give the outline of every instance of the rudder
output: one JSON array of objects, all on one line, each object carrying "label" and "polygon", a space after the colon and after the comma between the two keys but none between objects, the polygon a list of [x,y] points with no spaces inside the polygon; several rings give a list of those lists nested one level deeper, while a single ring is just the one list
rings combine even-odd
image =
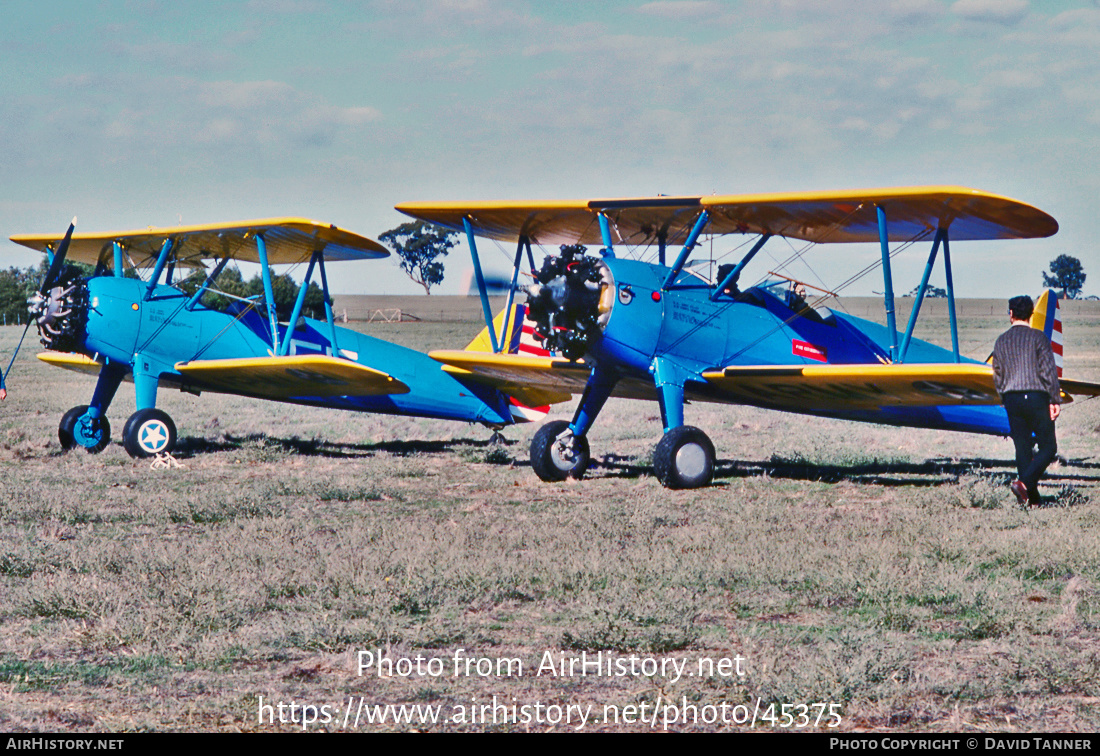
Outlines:
[{"label": "rudder", "polygon": [[1043,331],[1044,335],[1050,340],[1059,378],[1063,373],[1063,338],[1059,296],[1053,289],[1046,289],[1037,300],[1030,322],[1030,327]]},{"label": "rudder", "polygon": [[[549,356],[549,352],[534,338],[534,323],[527,318],[527,308],[525,304],[514,303],[510,311],[506,308],[496,315],[493,321],[493,329],[498,338],[498,344],[503,344],[502,353],[542,356]],[[549,413],[550,405],[532,407],[524,404],[513,397],[509,396],[509,409],[515,422],[534,422],[542,419]],[[487,326],[465,347],[464,351],[492,353],[492,342]]]}]

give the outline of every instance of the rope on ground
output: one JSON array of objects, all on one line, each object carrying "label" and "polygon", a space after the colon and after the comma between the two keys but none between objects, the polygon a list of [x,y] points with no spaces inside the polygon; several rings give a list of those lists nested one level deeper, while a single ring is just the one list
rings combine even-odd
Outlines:
[{"label": "rope on ground", "polygon": [[179,469],[188,469],[177,460],[168,452],[161,452],[156,455],[150,467],[155,470],[174,468]]}]

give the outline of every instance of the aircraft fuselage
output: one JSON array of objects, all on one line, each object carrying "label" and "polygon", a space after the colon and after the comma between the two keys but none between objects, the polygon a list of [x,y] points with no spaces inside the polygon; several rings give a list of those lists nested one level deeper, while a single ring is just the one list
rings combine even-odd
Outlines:
[{"label": "aircraft fuselage", "polygon": [[[174,365],[182,362],[271,356],[274,352],[268,321],[249,305],[236,312],[211,309],[199,304],[187,310],[189,295],[172,286],[156,285],[149,293],[148,284],[134,279],[101,276],[88,279],[88,311],[84,351],[157,377],[161,386],[177,386],[187,391],[220,390],[179,374]],[[444,372],[441,365],[423,353],[344,328],[330,328],[326,322],[302,317],[291,337],[288,355],[322,354],[342,357],[387,373],[411,387],[407,393],[365,396],[295,396],[285,401],[358,411],[419,416],[468,421],[497,426],[513,423],[506,397],[497,391],[474,383],[468,385]],[[276,342],[281,344],[289,325],[279,324]],[[334,351],[331,335],[334,331],[336,343]]]},{"label": "aircraft fuselage", "polygon": [[[878,365],[889,361],[891,338],[886,326],[842,313],[808,309],[803,301],[782,298],[768,288],[753,288],[712,298],[713,286],[685,271],[669,289],[662,289],[669,267],[613,258],[604,260],[614,280],[615,294],[602,336],[589,348],[591,358],[598,363],[617,365],[624,373],[644,377],[653,372],[656,357],[672,363],[688,376],[719,368],[738,365]],[[1007,416],[1001,406],[931,406],[927,407],[885,407],[871,411],[815,411],[811,414],[885,424],[936,428],[1001,435],[1008,434]],[[909,345],[907,363],[947,363],[956,361],[951,351],[914,338]],[[687,380],[685,387],[686,396],[722,401],[704,382]],[[765,396],[758,405],[769,406]]]}]

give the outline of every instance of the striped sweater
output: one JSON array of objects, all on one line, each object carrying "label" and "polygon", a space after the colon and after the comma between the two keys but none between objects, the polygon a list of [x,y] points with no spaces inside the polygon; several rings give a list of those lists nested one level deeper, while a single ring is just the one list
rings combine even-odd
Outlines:
[{"label": "striped sweater", "polygon": [[1059,382],[1050,342],[1041,331],[1024,325],[1014,325],[997,339],[993,352],[993,367],[995,388],[999,394],[1014,391],[1044,391],[1049,394],[1052,403],[1061,403]]}]

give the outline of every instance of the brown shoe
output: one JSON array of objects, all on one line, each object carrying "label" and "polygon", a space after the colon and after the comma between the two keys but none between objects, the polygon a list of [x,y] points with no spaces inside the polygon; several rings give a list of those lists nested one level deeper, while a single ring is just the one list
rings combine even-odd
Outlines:
[{"label": "brown shoe", "polygon": [[1028,493],[1026,485],[1018,479],[1015,479],[1010,485],[1010,489],[1015,496],[1018,503],[1022,506],[1028,504]]}]

